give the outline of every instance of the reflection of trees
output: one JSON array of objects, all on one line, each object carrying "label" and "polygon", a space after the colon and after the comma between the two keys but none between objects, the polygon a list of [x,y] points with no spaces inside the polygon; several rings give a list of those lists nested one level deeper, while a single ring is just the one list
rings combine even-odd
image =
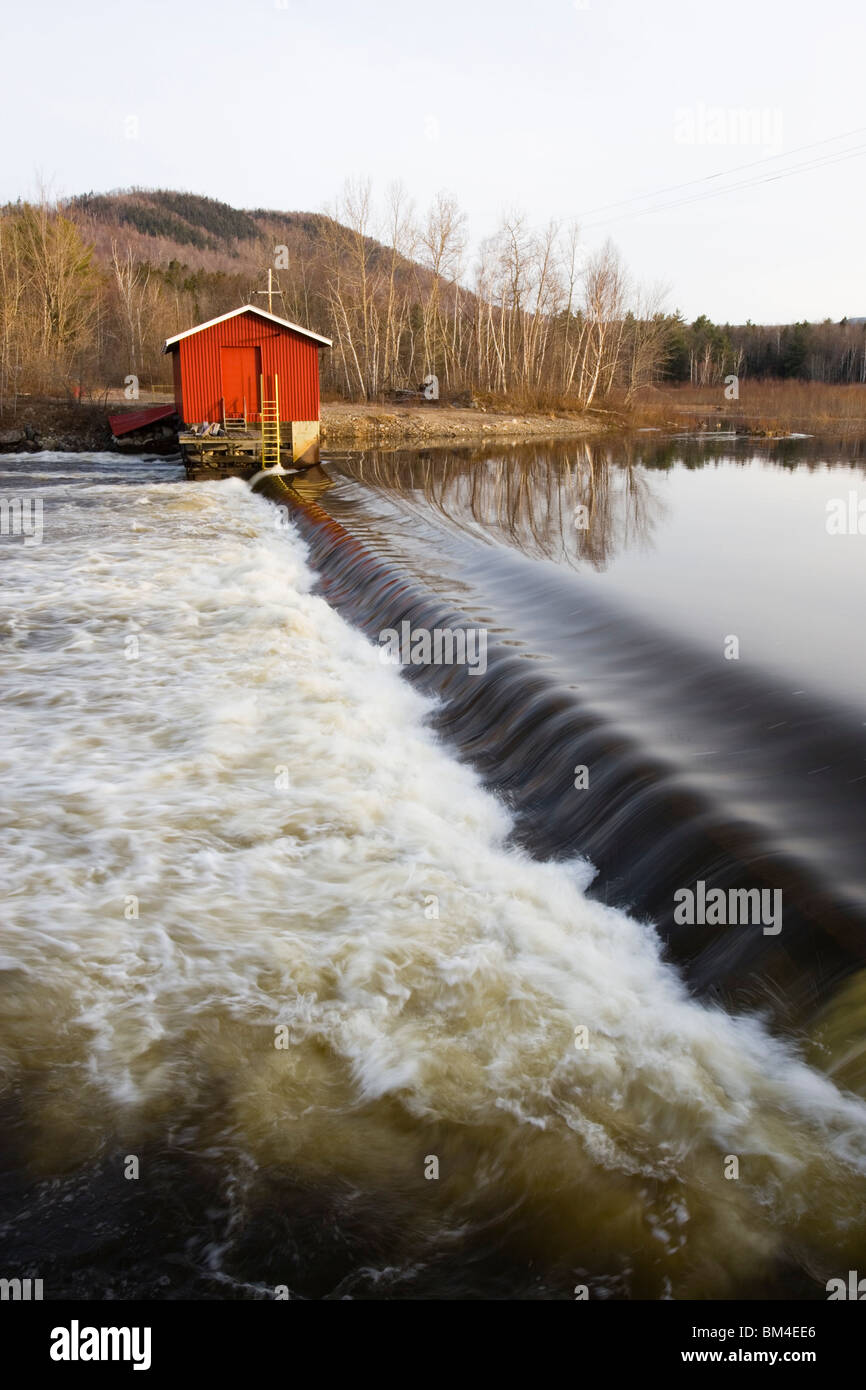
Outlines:
[{"label": "reflection of trees", "polygon": [[578,566],[585,563],[602,570],[616,551],[637,544],[648,544],[663,505],[653,491],[652,475],[628,444],[618,443],[615,457],[610,442],[587,440],[576,443],[537,446],[523,445],[493,457],[488,450],[461,451],[460,455],[445,450],[384,452],[371,450],[333,466],[357,481],[411,499],[420,495],[452,525],[465,530],[497,534],[526,553]]}]

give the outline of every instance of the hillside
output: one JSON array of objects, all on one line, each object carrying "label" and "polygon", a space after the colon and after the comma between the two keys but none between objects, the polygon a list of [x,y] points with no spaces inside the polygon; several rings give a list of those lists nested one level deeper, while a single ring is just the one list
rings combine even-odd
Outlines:
[{"label": "hillside", "polygon": [[260,274],[263,265],[273,264],[273,239],[276,234],[300,242],[308,255],[321,243],[322,227],[326,220],[322,214],[274,212],[261,209],[249,213],[204,196],[167,190],[130,189],[106,194],[85,193],[67,201],[63,209],[76,221],[86,239],[95,245],[100,258],[109,259],[112,240],[131,245],[139,259],[165,267],[175,261],[194,271]]},{"label": "hillside", "polygon": [[[109,267],[114,243],[130,249],[135,260],[168,277],[179,288],[196,291],[211,277],[228,277],[235,299],[249,299],[267,283],[267,269],[272,268],[287,295],[297,267],[316,267],[333,248],[334,231],[346,236],[349,232],[323,213],[279,211],[266,209],[240,210],[210,197],[185,192],[131,188],[103,194],[87,193],[67,200],[63,210],[76,222],[85,241],[94,246],[98,262]],[[372,270],[390,252],[372,237],[363,238]],[[426,277],[426,270],[399,255],[401,269]],[[277,247],[286,247],[288,255],[281,258],[282,274],[276,263]]]},{"label": "hillside", "polygon": [[379,400],[416,386],[430,372],[438,377],[444,397],[454,402],[474,392],[507,400],[516,411],[557,408],[586,409],[604,397],[632,402],[635,392],[665,379],[720,389],[729,377],[801,379],[835,385],[866,382],[866,339],[860,322],[721,325],[700,314],[692,323],[654,304],[631,282],[614,246],[608,242],[581,265],[573,228],[534,229],[522,215],[512,214],[472,254],[466,218],[453,199],[440,192],[417,216],[396,189],[374,206],[367,186],[348,185],[335,214],[234,208],[216,199],[184,191],[136,189],[84,193],[57,204],[19,202],[0,208],[0,402],[23,393],[94,395],[134,380],[142,390],[162,390],[169,384],[164,339],[248,302],[262,304],[268,269],[275,271],[275,311],[333,340],[333,350],[321,356],[323,393],[355,400]]},{"label": "hillside", "polygon": [[[428,297],[433,276],[422,264],[320,213],[266,209],[239,210],[210,197],[180,191],[133,188],[106,193],[87,193],[65,200],[60,211],[75,224],[84,243],[93,247],[94,263],[106,286],[118,325],[98,367],[104,381],[141,366],[149,386],[164,385],[165,364],[159,352],[163,338],[247,302],[263,304],[268,270],[273,270],[274,311],[327,336],[334,336],[332,286],[338,282],[355,285],[364,274],[380,285],[391,276],[405,303]],[[323,388],[346,391],[344,361],[323,360]],[[354,329],[355,307],[343,305],[343,322]],[[404,381],[394,363],[389,377]]]}]

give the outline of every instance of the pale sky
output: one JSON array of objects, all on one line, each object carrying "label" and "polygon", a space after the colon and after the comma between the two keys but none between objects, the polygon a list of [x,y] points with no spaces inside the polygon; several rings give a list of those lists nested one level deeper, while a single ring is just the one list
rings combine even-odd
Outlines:
[{"label": "pale sky", "polygon": [[25,5],[4,0],[1,99],[4,134],[0,199],[32,195],[40,176],[59,195],[137,185],[188,189],[244,207],[318,211],[335,199],[347,176],[372,176],[375,192],[400,177],[420,207],[443,188],[464,206],[475,243],[493,231],[504,209],[521,206],[538,225],[552,218],[581,221],[590,249],[611,235],[637,279],[669,285],[668,307],[725,321],[772,322],[866,314],[866,157],[861,155],[751,188],[637,217],[634,208],[690,198],[726,183],[717,179],[602,213],[608,204],[768,160],[727,178],[729,183],[860,148],[866,151],[866,107],[863,70],[866,21],[862,0],[721,0],[445,0],[424,4],[401,0],[252,0],[158,0],[154,3],[52,0]]}]

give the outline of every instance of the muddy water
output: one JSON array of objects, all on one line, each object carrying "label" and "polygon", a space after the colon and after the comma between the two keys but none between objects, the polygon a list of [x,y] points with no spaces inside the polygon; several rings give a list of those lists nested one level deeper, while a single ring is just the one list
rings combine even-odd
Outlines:
[{"label": "muddy water", "polygon": [[[639,863],[677,859],[677,816],[652,846],[644,819],[607,821],[603,869],[591,859],[589,832],[564,840],[569,816],[547,790],[558,756],[572,767],[571,718],[594,728],[599,757],[629,770],[650,728],[634,722],[627,754],[608,739],[622,708],[604,706],[606,617],[582,649],[599,651],[591,702],[564,676],[549,610],[571,565],[529,554],[468,512],[454,520],[400,486],[358,482],[355,465],[319,500],[365,541],[364,553],[325,533],[315,511],[285,518],[238,482],[187,486],[170,464],[41,456],[1,462],[3,493],[44,498],[42,545],[3,537],[2,804],[6,898],[0,984],[4,1172],[1,1216],[4,1272],[44,1278],[46,1297],[271,1297],[279,1284],[298,1297],[570,1297],[580,1283],[595,1297],[823,1296],[823,1283],[862,1255],[866,1191],[866,1107],[852,1088],[850,1053],[856,1042],[857,877],[822,899],[843,859],[825,865],[821,842],[786,842],[790,871],[812,886],[793,952],[777,948],[776,979],[806,986],[816,952],[831,956],[818,1014],[798,1003],[796,1024],[695,986],[639,892]],[[371,635],[401,595],[429,615],[483,593],[492,632],[491,701],[467,696],[467,678],[416,683],[381,661]],[[541,746],[507,735],[529,705],[570,730],[560,755],[549,723]],[[617,807],[657,796],[657,748],[644,743],[645,783],[620,786]],[[512,562],[542,566],[549,588],[515,590],[500,577]],[[734,996],[747,976],[766,977],[760,940],[725,976]],[[826,796],[827,817],[848,826],[848,803]],[[695,837],[683,862],[712,876]],[[505,613],[505,596],[518,591],[527,608]],[[749,823],[736,852],[749,856]]]}]

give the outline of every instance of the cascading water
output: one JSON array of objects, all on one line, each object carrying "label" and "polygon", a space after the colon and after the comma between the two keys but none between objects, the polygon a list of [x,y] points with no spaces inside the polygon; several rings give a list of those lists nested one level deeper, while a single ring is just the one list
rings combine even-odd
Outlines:
[{"label": "cascading water", "polygon": [[[402,678],[337,610],[348,602],[370,633],[401,609],[432,627],[443,602],[380,564],[312,507],[291,523],[239,482],[186,487],[166,464],[143,465],[132,483],[109,458],[82,459],[7,461],[5,486],[45,491],[45,538],[38,548],[5,541],[2,783],[7,895],[0,1000],[5,1158],[2,1221],[5,1267],[38,1268],[47,1296],[270,1297],[278,1284],[306,1297],[570,1297],[579,1283],[599,1297],[823,1296],[823,1283],[862,1253],[866,1213],[866,1105],[806,1063],[795,1041],[692,995],[650,921],[594,898],[589,850],[569,853],[552,815],[554,852],[545,858],[539,836],[552,740],[593,739],[622,801],[639,749],[607,745],[604,725],[554,694],[531,663],[495,654],[484,679],[453,670],[433,698]],[[498,763],[506,802],[442,739],[437,723],[482,763],[489,782]],[[644,811],[624,809],[616,833],[640,833]],[[626,855],[632,897],[647,854]],[[523,710],[543,735],[526,741]],[[725,1178],[731,1155],[739,1158],[739,1180]]]}]

